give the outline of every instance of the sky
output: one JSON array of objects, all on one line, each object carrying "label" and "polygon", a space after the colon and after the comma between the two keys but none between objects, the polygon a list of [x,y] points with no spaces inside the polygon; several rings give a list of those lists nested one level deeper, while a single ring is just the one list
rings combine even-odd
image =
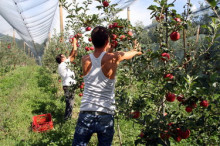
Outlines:
[{"label": "sky", "polygon": [[[132,25],[134,25],[137,21],[141,21],[145,26],[148,25],[150,25],[152,21],[150,18],[151,17],[150,15],[151,11],[147,9],[149,6],[153,4],[155,5],[157,4],[153,1],[155,0],[136,0],[130,7],[130,17]],[[174,2],[175,7],[174,8],[176,9],[178,13],[182,13],[184,11],[183,7],[187,2],[189,0],[176,0],[175,4]],[[192,11],[194,11],[199,8],[201,2],[202,3],[206,0],[191,0],[192,5]],[[121,18],[127,18],[127,9],[124,9],[122,12],[118,13],[118,16]],[[93,5],[89,8],[91,8],[91,12],[96,13],[97,13],[97,9],[94,7],[99,3],[97,2],[93,2]],[[110,4],[120,1],[118,0],[111,0]],[[174,1],[175,0],[168,0],[168,3],[170,3]],[[79,2],[83,0],[81,0],[77,0],[77,2]],[[122,2],[127,0],[121,0]],[[122,5],[118,6],[121,7]],[[70,1],[72,0],[68,0]]]},{"label": "sky", "polygon": [[[151,5],[155,5],[157,4],[153,1],[155,0],[136,0],[135,3],[134,1],[130,7],[130,18],[131,24],[135,26],[135,24],[140,22],[145,26],[147,26],[151,24],[152,23],[151,14],[150,16],[151,10],[146,9]],[[181,14],[184,10],[184,4],[185,6],[188,0],[176,0],[176,2],[174,3],[175,7],[173,8],[177,10],[178,11],[176,12]],[[205,0],[191,0],[192,6],[192,11],[194,11],[198,9],[200,5],[200,3],[204,3]],[[89,7],[90,9],[89,13],[93,13],[97,14],[98,12],[97,8],[95,7],[98,5],[100,5],[100,3],[94,0],[92,5]],[[118,17],[119,15],[119,18],[123,18],[126,19],[127,17],[127,9],[124,9],[124,10],[117,14]],[[60,29],[59,23],[58,21],[55,25],[55,27],[57,30],[58,33]],[[111,0],[111,2],[110,4],[120,1],[120,0]],[[64,17],[68,15],[67,14],[64,9]],[[168,3],[170,3],[174,1],[175,0],[168,0]],[[79,3],[83,1],[81,0],[75,0]],[[123,7],[124,6],[120,4],[119,7]],[[70,2],[73,0],[67,0]],[[127,1],[125,0],[121,0],[123,3],[123,1]],[[65,24],[65,18],[64,20],[64,26]]]},{"label": "sky", "polygon": [[[151,24],[152,23],[151,14],[150,16],[151,11],[147,9],[150,5],[155,5],[157,4],[153,1],[155,0],[135,0],[130,7],[130,20],[132,25],[134,25],[138,22],[140,22],[145,26],[147,26]],[[184,10],[183,6],[187,3],[188,0],[176,0],[177,1],[173,4],[176,6],[173,8],[177,10],[177,13],[182,13]],[[192,5],[193,5],[191,9],[194,11],[198,9],[200,5],[200,3],[204,3],[205,0],[191,0]],[[93,1],[93,3],[90,7],[90,13],[98,13],[98,11],[96,7],[99,3],[95,1]],[[127,9],[124,9],[124,10],[117,14],[118,17],[119,15],[119,18],[123,18],[126,19],[127,17]],[[59,32],[59,22],[56,23],[55,26]],[[120,1],[120,0],[111,0],[111,2],[110,4]],[[174,0],[168,0],[168,3],[170,3],[174,1]],[[83,1],[81,0],[75,0],[79,3]],[[64,16],[67,16],[67,14],[64,10]],[[127,1],[125,0],[121,0],[122,2]],[[119,7],[120,7],[124,6],[120,4]],[[67,0],[70,2],[73,0]],[[65,18],[64,20],[64,25],[65,23]]]},{"label": "sky", "polygon": [[[151,24],[152,20],[150,19],[151,15],[150,16],[151,11],[147,9],[150,5],[155,4],[153,5],[157,4],[152,1],[154,0],[137,0],[137,1],[133,3],[130,7],[130,16],[132,25],[134,25],[137,21],[141,21],[146,26]],[[187,0],[176,0],[174,9],[175,8],[176,9],[178,13],[182,13],[184,11],[183,6],[186,4]],[[197,10],[195,9],[199,8],[199,7],[201,0],[191,0],[192,5],[193,3],[192,11]],[[125,8],[123,11],[118,14],[121,18],[127,18],[127,11]],[[169,0],[168,2],[173,2],[173,0]]]},{"label": "sky", "polygon": [[[152,22],[153,21],[149,18],[151,17],[150,15],[151,11],[147,9],[150,5],[155,4],[154,0],[136,0],[130,7],[130,20],[133,26],[137,22],[142,22],[144,26],[150,25]],[[187,2],[189,0],[176,0],[174,9],[176,9],[178,13],[182,13],[184,11],[183,7]],[[202,3],[206,0],[191,0],[191,2],[193,5],[192,10],[194,11],[198,8],[199,8],[200,3]],[[54,25],[53,25],[56,30],[58,30],[55,32],[59,32],[60,31],[59,12],[57,16],[56,14],[56,20]],[[123,11],[117,14],[120,18],[127,18],[127,9],[124,9]],[[95,8],[98,3],[99,2],[94,1],[92,6],[91,7],[91,13],[97,13],[98,10]],[[0,32],[1,33],[2,31],[7,32],[7,31],[4,27],[1,27]],[[64,25],[65,23],[65,16],[67,16],[67,14],[64,10]],[[118,2],[119,0],[111,0],[111,4],[115,2]],[[12,32],[11,32],[13,29],[8,30],[9,33],[12,34]],[[175,1],[173,0],[168,0],[169,3]],[[77,2],[82,2],[82,0],[77,0]],[[71,2],[73,0],[67,0]],[[125,0],[120,0],[122,1],[127,1]],[[52,29],[51,29],[52,31],[54,30]],[[119,5],[122,6],[124,5]],[[3,22],[2,20],[1,22]]]}]

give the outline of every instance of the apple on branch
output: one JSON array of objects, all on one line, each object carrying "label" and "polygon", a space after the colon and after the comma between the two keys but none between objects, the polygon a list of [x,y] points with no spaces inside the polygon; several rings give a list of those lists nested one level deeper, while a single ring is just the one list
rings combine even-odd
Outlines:
[{"label": "apple on branch", "polygon": [[170,102],[171,102],[175,101],[176,97],[174,93],[170,93],[170,92],[166,94],[166,100]]},{"label": "apple on branch", "polygon": [[164,14],[158,14],[160,15],[156,16],[156,21],[158,21],[159,22],[164,20],[165,16]]},{"label": "apple on branch", "polygon": [[172,41],[176,41],[180,39],[180,33],[176,31],[175,31],[170,34],[170,38]]},{"label": "apple on branch", "polygon": [[110,4],[106,1],[103,1],[103,5],[104,7],[108,7],[109,5]]},{"label": "apple on branch", "polygon": [[160,58],[164,61],[168,61],[170,58],[170,57],[169,53],[163,53],[161,54],[162,58]]},{"label": "apple on branch", "polygon": [[91,27],[87,27],[86,30],[86,31],[90,31],[91,29]]}]

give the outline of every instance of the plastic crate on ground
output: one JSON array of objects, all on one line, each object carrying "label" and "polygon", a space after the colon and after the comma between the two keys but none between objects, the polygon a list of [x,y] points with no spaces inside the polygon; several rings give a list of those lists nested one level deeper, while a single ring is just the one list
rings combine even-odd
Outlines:
[{"label": "plastic crate on ground", "polygon": [[50,113],[46,113],[48,114],[45,114],[33,116],[32,130],[36,132],[42,132],[53,129],[53,124],[52,117]]}]

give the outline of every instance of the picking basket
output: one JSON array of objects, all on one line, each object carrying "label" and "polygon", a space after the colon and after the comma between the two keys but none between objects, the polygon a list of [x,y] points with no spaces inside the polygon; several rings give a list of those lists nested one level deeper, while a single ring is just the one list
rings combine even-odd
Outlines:
[{"label": "picking basket", "polygon": [[41,132],[46,131],[52,129],[53,129],[53,124],[52,117],[50,113],[46,114],[45,114],[33,116],[32,130],[35,132]]}]

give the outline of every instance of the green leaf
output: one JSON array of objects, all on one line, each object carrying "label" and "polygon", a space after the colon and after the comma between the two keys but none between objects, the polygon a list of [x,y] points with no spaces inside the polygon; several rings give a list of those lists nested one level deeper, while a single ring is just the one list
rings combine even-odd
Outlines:
[{"label": "green leaf", "polygon": [[156,5],[152,5],[147,8],[147,9],[155,11],[157,11],[158,7]]},{"label": "green leaf", "polygon": [[216,24],[216,18],[215,17],[211,17],[213,24]]},{"label": "green leaf", "polygon": [[186,29],[188,29],[188,24],[184,24],[183,27]]},{"label": "green leaf", "polygon": [[220,37],[220,34],[216,34],[215,38],[213,39],[218,39],[216,38]]},{"label": "green leaf", "polygon": [[201,25],[202,28],[207,28],[207,25]]},{"label": "green leaf", "polygon": [[207,28],[209,31],[210,32],[212,32],[212,29],[209,25]]},{"label": "green leaf", "polygon": [[75,15],[69,15],[65,18],[70,18],[75,17]]},{"label": "green leaf", "polygon": [[81,10],[82,9],[84,8],[80,7],[78,9],[77,7],[75,11],[77,12]]},{"label": "green leaf", "polygon": [[102,7],[103,6],[96,6],[96,7],[99,11]]},{"label": "green leaf", "polygon": [[211,7],[215,7],[217,5],[217,1],[213,0],[206,0],[210,5]]},{"label": "green leaf", "polygon": [[174,7],[174,4],[169,4],[168,7]]},{"label": "green leaf", "polygon": [[176,14],[177,11],[174,9],[170,10],[172,11],[172,13]]},{"label": "green leaf", "polygon": [[207,36],[208,37],[205,37],[208,42],[211,42],[211,38]]},{"label": "green leaf", "polygon": [[160,4],[161,4],[161,6],[165,5],[166,2],[167,4],[167,0],[162,0]]},{"label": "green leaf", "polygon": [[210,80],[213,82],[217,80],[218,76],[218,75],[219,74],[215,73],[210,76]]}]

